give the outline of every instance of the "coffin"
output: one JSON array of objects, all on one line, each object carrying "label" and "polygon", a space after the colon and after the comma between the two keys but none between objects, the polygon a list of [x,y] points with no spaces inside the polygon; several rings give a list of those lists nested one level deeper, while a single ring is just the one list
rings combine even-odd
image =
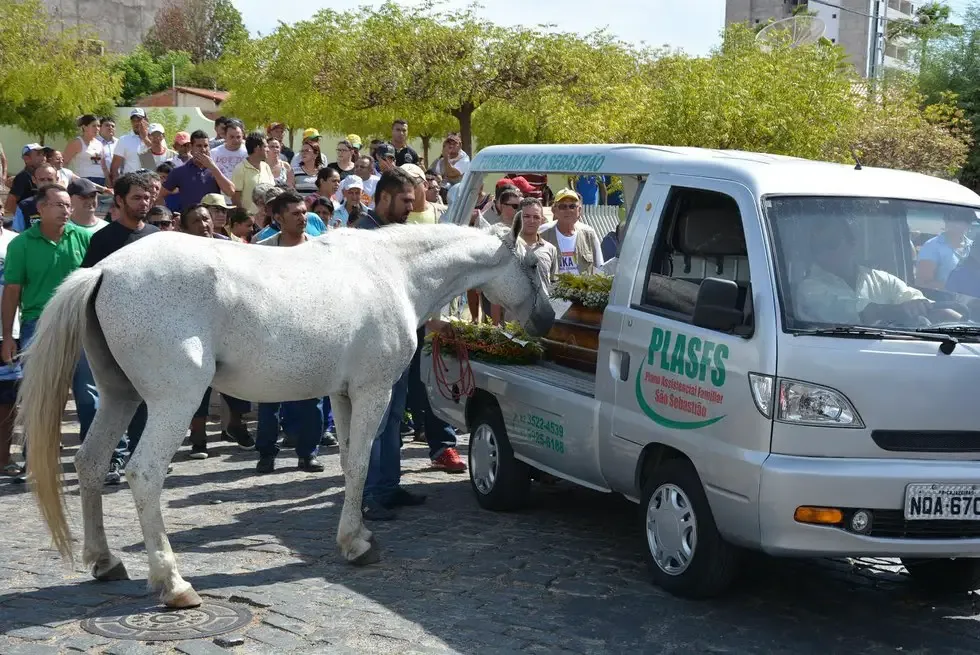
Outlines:
[{"label": "coffin", "polygon": [[547,359],[560,365],[593,374],[596,372],[599,338],[602,319],[602,310],[589,308],[577,303],[572,303],[568,309],[555,321],[550,331],[542,340]]}]

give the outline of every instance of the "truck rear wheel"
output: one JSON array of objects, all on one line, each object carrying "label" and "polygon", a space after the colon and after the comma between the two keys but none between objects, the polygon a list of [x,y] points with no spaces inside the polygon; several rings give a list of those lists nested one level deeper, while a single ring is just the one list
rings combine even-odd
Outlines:
[{"label": "truck rear wheel", "polygon": [[914,583],[926,590],[933,593],[959,593],[972,591],[980,589],[980,559],[968,558],[946,559],[931,559],[901,558],[902,563],[912,578]]},{"label": "truck rear wheel", "polygon": [[468,460],[471,485],[482,508],[497,511],[508,511],[526,507],[530,490],[530,467],[514,457],[499,410],[495,407],[485,406],[478,410],[471,429]]},{"label": "truck rear wheel", "polygon": [[741,551],[724,540],[718,531],[699,476],[691,463],[683,459],[670,459],[660,464],[644,483],[642,509],[642,528],[647,547],[647,559],[654,583],[676,596],[697,599],[714,597],[726,591],[736,576]]}]

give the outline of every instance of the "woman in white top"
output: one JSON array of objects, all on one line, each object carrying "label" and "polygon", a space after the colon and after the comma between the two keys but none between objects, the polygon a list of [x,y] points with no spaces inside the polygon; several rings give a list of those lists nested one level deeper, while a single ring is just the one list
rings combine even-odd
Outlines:
[{"label": "woman in white top", "polygon": [[268,138],[267,143],[267,162],[277,183],[280,183],[290,188],[294,188],[294,175],[292,169],[288,163],[283,160],[281,156],[282,148],[280,141],[274,138]]},{"label": "woman in white top", "polygon": [[97,184],[104,185],[108,170],[105,159],[105,147],[101,140],[97,138],[99,133],[99,121],[94,115],[88,114],[78,118],[78,125],[82,134],[68,143],[63,151],[63,156],[68,168],[80,177],[84,177]]}]

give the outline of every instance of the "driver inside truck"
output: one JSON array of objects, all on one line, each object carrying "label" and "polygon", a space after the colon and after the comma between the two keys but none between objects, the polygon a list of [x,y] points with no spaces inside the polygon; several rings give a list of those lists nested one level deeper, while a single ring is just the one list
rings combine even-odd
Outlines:
[{"label": "driver inside truck", "polygon": [[900,278],[888,272],[860,265],[857,260],[855,236],[845,219],[837,217],[825,217],[816,221],[811,233],[810,249],[813,260],[806,276],[799,284],[795,294],[797,317],[807,321],[845,325],[891,325],[914,328],[928,325],[936,321],[959,320],[961,315],[949,309],[939,308],[920,291],[908,285]]}]

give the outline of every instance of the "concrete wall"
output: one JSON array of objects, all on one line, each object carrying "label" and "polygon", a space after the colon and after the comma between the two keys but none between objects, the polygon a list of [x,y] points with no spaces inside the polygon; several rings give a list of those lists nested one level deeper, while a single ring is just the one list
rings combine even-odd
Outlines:
[{"label": "concrete wall", "polygon": [[[18,128],[9,126],[0,126],[0,140],[7,157],[9,174],[15,174],[23,169],[23,161],[20,155],[22,147],[28,143],[39,141],[38,136],[27,134]],[[202,114],[198,107],[176,107],[171,109],[179,118],[185,115],[190,117],[190,122],[185,131],[191,132],[197,129],[204,129],[209,135],[213,133],[213,122]],[[121,107],[116,109],[115,114],[117,126],[117,137],[125,134],[130,130],[129,123],[129,117],[132,107]],[[59,135],[46,138],[45,144],[62,150],[68,141],[65,137]],[[148,113],[165,108],[145,108]],[[172,139],[172,135],[168,135],[168,139]]]},{"label": "concrete wall", "polygon": [[51,14],[54,24],[64,27],[74,27],[80,25],[88,25],[93,27],[104,42],[107,50],[122,53],[128,53],[138,45],[153,23],[156,13],[164,4],[164,0],[43,0]]}]

